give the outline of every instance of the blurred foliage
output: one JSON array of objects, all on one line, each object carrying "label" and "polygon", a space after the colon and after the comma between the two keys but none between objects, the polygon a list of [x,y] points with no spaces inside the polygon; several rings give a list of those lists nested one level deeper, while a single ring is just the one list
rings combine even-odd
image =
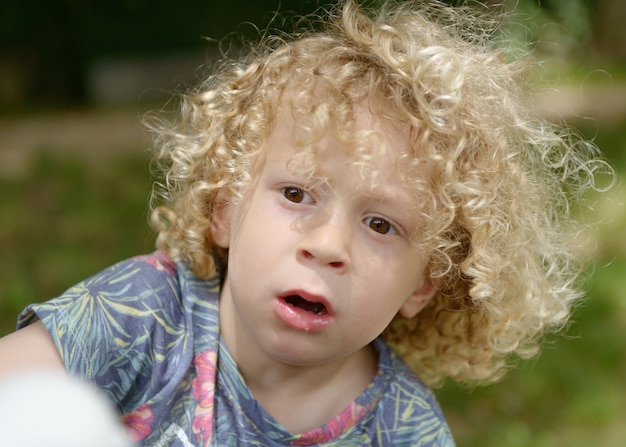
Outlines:
[{"label": "blurred foliage", "polygon": [[0,245],[3,255],[0,259],[0,336],[14,330],[16,317],[27,303],[43,301],[54,297],[76,282],[86,278],[110,264],[134,255],[153,250],[153,238],[148,230],[146,211],[151,184],[145,157],[138,156],[98,166],[88,165],[76,159],[45,150],[40,153],[28,175],[14,179],[0,178],[0,202],[1,206]]},{"label": "blurred foliage", "polygon": [[517,10],[523,11],[528,17],[523,21],[528,28],[529,33],[535,40],[547,42],[558,42],[567,53],[583,48],[592,39],[592,22],[596,4],[596,0],[544,0],[540,1],[534,0],[518,0]]}]

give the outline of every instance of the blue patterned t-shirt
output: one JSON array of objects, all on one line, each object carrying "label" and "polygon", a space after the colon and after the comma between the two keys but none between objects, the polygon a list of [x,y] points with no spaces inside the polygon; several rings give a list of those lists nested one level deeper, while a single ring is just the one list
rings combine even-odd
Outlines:
[{"label": "blue patterned t-shirt", "polygon": [[20,316],[18,326],[22,327],[40,319],[51,335],[69,372],[86,379],[104,389],[120,410],[122,420],[140,445],[164,447],[213,446],[221,447],[236,446],[453,446],[454,442],[433,394],[395,354],[380,339],[374,342],[379,358],[378,373],[368,388],[340,414],[320,427],[301,434],[292,434],[280,425],[254,398],[239,372],[231,355],[219,337],[219,280],[199,280],[184,262],[174,262],[162,253],[157,252],[118,263],[71,288],[61,296],[48,302],[30,306]]}]

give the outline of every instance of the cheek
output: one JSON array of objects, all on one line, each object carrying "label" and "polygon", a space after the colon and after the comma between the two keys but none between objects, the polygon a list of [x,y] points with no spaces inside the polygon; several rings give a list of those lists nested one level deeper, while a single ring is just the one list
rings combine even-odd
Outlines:
[{"label": "cheek", "polygon": [[230,243],[228,272],[238,278],[252,278],[256,275],[262,275],[270,268],[273,263],[269,261],[275,249],[276,241],[280,236],[277,232],[272,222],[266,220],[261,216],[256,215],[253,209],[250,209],[245,218],[234,224]]},{"label": "cheek", "polygon": [[250,249],[250,241],[258,240],[259,238],[256,233],[260,232],[263,226],[260,222],[260,218],[253,196],[248,200],[242,200],[232,213],[230,229],[230,245],[231,252],[236,252],[245,251]]},{"label": "cheek", "polygon": [[[405,257],[400,256],[395,260],[388,263],[381,271],[386,271],[385,278],[379,278],[381,284],[385,283],[384,290],[379,290],[382,295],[387,297],[386,301],[389,307],[397,311],[414,293],[424,282],[424,263],[421,257],[415,257],[411,256]],[[376,282],[372,285],[376,287]]]},{"label": "cheek", "polygon": [[360,309],[355,311],[355,318],[350,324],[349,330],[344,336],[360,343],[364,341],[368,342],[379,336],[383,332],[393,319],[397,313],[396,303],[392,303],[386,299],[385,295],[379,295],[373,298],[377,302],[359,305]]}]

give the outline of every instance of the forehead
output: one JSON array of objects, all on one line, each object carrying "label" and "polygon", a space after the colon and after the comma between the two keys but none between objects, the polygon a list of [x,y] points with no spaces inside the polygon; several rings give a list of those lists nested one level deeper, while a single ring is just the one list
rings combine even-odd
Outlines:
[{"label": "forehead", "polygon": [[297,122],[289,107],[282,107],[276,117],[275,125],[267,139],[262,161],[259,165],[261,175],[256,178],[274,181],[279,177],[283,183],[295,182],[308,188],[321,188],[346,199],[358,197],[399,209],[403,215],[416,217],[427,211],[428,197],[431,193],[432,163],[419,156],[419,150],[414,148],[413,137],[408,126],[399,125],[374,113],[366,105],[355,109],[353,120],[348,123],[348,128],[338,128],[336,123],[329,123],[319,135],[307,127],[315,123],[314,119]]},{"label": "forehead", "polygon": [[408,126],[395,123],[372,111],[366,103],[353,106],[350,114],[335,114],[328,106],[320,105],[307,113],[296,111],[284,102],[280,106],[273,125],[266,141],[265,157],[267,161],[286,160],[293,169],[314,170],[316,175],[323,175],[325,165],[343,163],[347,169],[360,171],[368,177],[384,177],[391,172],[395,172],[404,159],[409,158],[411,153],[411,134]]}]

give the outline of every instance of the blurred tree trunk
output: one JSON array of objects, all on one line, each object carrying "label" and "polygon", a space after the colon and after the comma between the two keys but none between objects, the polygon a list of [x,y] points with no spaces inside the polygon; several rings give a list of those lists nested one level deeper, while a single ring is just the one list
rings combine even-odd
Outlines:
[{"label": "blurred tree trunk", "polygon": [[596,0],[592,42],[590,45],[590,56],[592,57],[624,64],[626,60],[626,1],[620,0]]}]

